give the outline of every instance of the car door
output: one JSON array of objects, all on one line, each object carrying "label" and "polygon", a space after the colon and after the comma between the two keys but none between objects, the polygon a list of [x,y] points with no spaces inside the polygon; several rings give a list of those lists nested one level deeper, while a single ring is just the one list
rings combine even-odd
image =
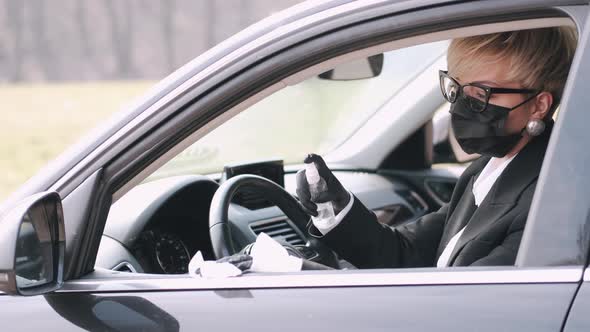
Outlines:
[{"label": "car door", "polygon": [[[585,165],[590,161],[590,156],[587,149],[581,148],[589,137],[581,134],[584,130],[580,124],[588,121],[588,113],[583,111],[590,102],[590,98],[586,92],[590,76],[590,48],[588,31],[586,31],[580,46],[585,48],[583,58],[579,59],[575,80],[571,92],[577,96],[569,105],[571,111],[564,115],[560,130],[567,134],[556,143],[561,147],[555,150],[554,157],[563,160],[561,164],[552,165],[547,172],[548,177],[546,186],[559,185],[558,193],[567,190],[567,199],[573,201],[570,206],[562,210],[560,205],[554,202],[564,202],[563,198],[559,199],[556,192],[546,194],[541,202],[546,207],[538,212],[547,214],[547,217],[553,219],[558,216],[564,220],[578,220],[570,225],[581,230],[578,234],[566,234],[566,230],[560,226],[557,230],[556,234],[560,241],[568,241],[577,245],[581,254],[588,254],[590,234],[589,202],[588,202],[590,183]],[[575,298],[564,326],[564,331],[587,331],[590,327],[590,321],[586,313],[590,300],[590,270],[587,260],[578,260],[586,264],[582,283],[577,290]],[[546,248],[538,255],[542,256],[551,248]]]},{"label": "car door", "polygon": [[[582,276],[582,268],[587,256],[587,240],[584,236],[587,209],[574,200],[560,200],[558,211],[566,211],[568,217],[559,238],[551,236],[555,229],[555,218],[543,210],[556,206],[548,202],[556,194],[547,190],[565,161],[572,160],[575,152],[563,143],[573,136],[587,142],[588,134],[573,115],[585,101],[581,84],[567,87],[561,117],[555,131],[538,188],[517,267],[493,268],[413,269],[318,272],[287,274],[252,275],[230,279],[197,279],[186,276],[169,276],[130,274],[99,270],[88,273],[91,268],[102,229],[100,225],[109,209],[91,203],[87,211],[89,197],[108,205],[110,192],[98,190],[106,185],[111,189],[126,186],[118,175],[139,172],[135,163],[138,156],[149,155],[148,147],[156,136],[144,138],[144,143],[117,154],[118,159],[108,165],[76,169],[77,174],[85,174],[82,181],[63,181],[60,185],[73,188],[64,200],[64,206],[78,206],[77,212],[90,228],[70,250],[80,256],[68,269],[69,279],[58,292],[44,296],[26,297],[0,296],[1,323],[16,329],[95,330],[181,330],[214,329],[219,331],[240,329],[291,330],[376,330],[396,328],[402,330],[516,330],[555,331],[561,328]],[[397,16],[393,22],[419,18],[433,22],[463,8],[465,12],[456,14],[480,19],[489,15],[484,5],[470,3],[434,10],[414,12],[414,16]],[[579,181],[581,164],[569,169],[562,177],[576,174],[559,187],[587,196]],[[577,73],[574,83],[588,70],[578,71],[588,53],[586,48],[579,48],[573,72]],[[514,10],[509,1],[496,1],[494,7]],[[525,9],[537,8],[540,4],[531,2],[518,8],[521,15]],[[165,130],[174,131],[164,126],[153,133],[161,139]],[[583,35],[583,45],[587,45],[587,30]],[[562,242],[565,237],[581,240]],[[567,153],[568,159],[562,159],[560,153]],[[585,12],[587,8],[582,5],[578,10]],[[64,217],[73,218],[72,211]],[[378,24],[392,24],[391,20]],[[70,223],[70,231],[77,229]]]}]

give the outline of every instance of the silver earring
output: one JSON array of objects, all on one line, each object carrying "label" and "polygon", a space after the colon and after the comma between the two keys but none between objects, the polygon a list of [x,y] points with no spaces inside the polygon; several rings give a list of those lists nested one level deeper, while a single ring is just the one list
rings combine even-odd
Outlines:
[{"label": "silver earring", "polygon": [[530,136],[539,136],[545,129],[545,124],[542,120],[536,119],[532,120],[529,120],[526,126],[526,130]]}]

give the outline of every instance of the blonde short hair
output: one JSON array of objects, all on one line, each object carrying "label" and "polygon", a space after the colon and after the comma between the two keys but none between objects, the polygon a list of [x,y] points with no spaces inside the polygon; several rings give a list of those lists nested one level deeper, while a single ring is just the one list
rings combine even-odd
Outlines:
[{"label": "blonde short hair", "polygon": [[520,83],[525,88],[551,92],[554,100],[551,110],[552,112],[559,104],[577,43],[576,31],[570,27],[552,27],[499,33],[454,39],[449,45],[447,56],[449,75],[456,77],[461,77],[463,73],[471,71],[483,65],[508,61],[509,67],[507,78],[512,81]]}]

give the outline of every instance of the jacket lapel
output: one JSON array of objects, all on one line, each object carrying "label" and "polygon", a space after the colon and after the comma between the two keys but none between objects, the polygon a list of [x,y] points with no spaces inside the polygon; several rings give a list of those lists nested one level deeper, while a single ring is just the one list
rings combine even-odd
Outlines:
[{"label": "jacket lapel", "polygon": [[469,220],[451,255],[449,261],[450,262],[449,267],[453,263],[456,257],[466,244],[472,240],[481,233],[495,221],[499,219],[513,207],[515,203],[497,204],[488,200],[489,194],[475,211]]},{"label": "jacket lapel", "polygon": [[[513,208],[523,190],[538,177],[546,148],[550,134],[550,129],[543,134],[527,144],[520,152],[510,163],[498,178],[481,204],[475,211],[469,220],[450,257],[449,262],[449,266],[453,265],[455,259],[458,254],[466,244],[472,240]],[[475,183],[476,177],[471,180]],[[482,172],[480,171],[477,176]]]},{"label": "jacket lapel", "polygon": [[441,255],[451,239],[454,236],[462,229],[469,220],[469,218],[475,210],[475,201],[472,192],[474,179],[474,175],[470,175],[468,184],[462,189],[462,194],[460,198],[453,208],[451,213],[448,217],[447,223],[444,229],[442,238],[437,251],[437,258]]}]

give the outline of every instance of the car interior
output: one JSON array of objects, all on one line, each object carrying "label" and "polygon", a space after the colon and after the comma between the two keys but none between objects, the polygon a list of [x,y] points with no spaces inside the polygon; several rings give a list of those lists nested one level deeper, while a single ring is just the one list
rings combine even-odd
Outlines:
[{"label": "car interior", "polygon": [[[95,264],[95,269],[116,271],[121,273],[188,274],[188,263],[199,250],[206,260],[216,260],[221,252],[231,254],[256,241],[257,236],[264,232],[280,243],[298,252],[301,257],[339,269],[355,269],[353,265],[343,260],[306,231],[307,221],[283,200],[282,191],[295,198],[295,174],[301,167],[307,153],[317,153],[323,156],[342,184],[377,215],[379,222],[393,227],[405,224],[436,210],[449,201],[458,176],[477,155],[467,155],[459,147],[450,127],[448,106],[440,94],[437,71],[446,68],[446,48],[451,38],[495,32],[574,24],[568,18],[543,18],[472,26],[401,39],[336,57],[298,73],[233,107],[174,146],[114,193]],[[276,187],[264,182],[248,182],[243,175],[254,175],[272,182]],[[210,218],[225,218],[224,229],[214,232],[216,224]]]}]

